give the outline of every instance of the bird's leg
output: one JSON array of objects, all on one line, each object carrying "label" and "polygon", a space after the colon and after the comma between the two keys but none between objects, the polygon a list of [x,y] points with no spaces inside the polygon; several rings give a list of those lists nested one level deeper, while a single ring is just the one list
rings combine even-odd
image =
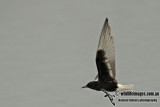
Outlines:
[{"label": "bird's leg", "polygon": [[113,97],[115,97],[115,95],[112,95],[108,93],[105,89],[102,89],[102,90],[106,95],[103,97],[108,97],[113,105],[115,106],[115,101],[114,103]]},{"label": "bird's leg", "polygon": [[119,91],[115,91],[115,96],[117,96],[121,93]]},{"label": "bird's leg", "polygon": [[106,95],[103,97],[109,97],[107,96],[114,97],[116,96],[114,95],[112,95],[108,93],[105,89],[101,89]]},{"label": "bird's leg", "polygon": [[104,96],[105,98],[107,94],[107,97],[109,95],[107,91],[105,89],[101,89],[101,91],[103,91],[106,95]]}]

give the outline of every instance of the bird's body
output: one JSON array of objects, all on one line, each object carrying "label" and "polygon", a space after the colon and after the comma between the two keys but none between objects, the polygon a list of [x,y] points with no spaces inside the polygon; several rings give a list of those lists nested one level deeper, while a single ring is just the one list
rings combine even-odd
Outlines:
[{"label": "bird's body", "polygon": [[110,76],[112,75],[113,75],[113,74],[106,72],[103,71],[108,71],[109,67],[108,69],[106,62],[107,59],[105,58],[105,54],[104,50],[98,50],[97,52],[96,59],[96,63],[98,71],[99,80],[98,81],[102,89],[105,89],[107,91],[116,91],[117,87],[118,89],[117,84],[117,82],[114,77]]},{"label": "bird's body", "polygon": [[[108,23],[108,19],[106,18],[103,28],[101,33],[97,50],[96,57],[96,62],[98,73],[99,74],[95,77],[98,78],[98,81],[93,81],[88,83],[86,86],[82,87],[83,88],[88,88],[99,91],[104,91],[102,92],[108,93],[105,91],[112,91],[130,90],[132,89],[132,85],[124,85],[118,84],[117,80],[115,78],[116,74],[115,63],[115,54],[114,41],[112,36],[111,35],[111,31],[110,27]],[[110,99],[111,101],[111,98]]]}]

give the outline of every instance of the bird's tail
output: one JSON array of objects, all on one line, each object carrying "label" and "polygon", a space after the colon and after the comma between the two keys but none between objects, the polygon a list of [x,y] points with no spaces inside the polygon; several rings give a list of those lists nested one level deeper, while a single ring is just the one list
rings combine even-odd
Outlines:
[{"label": "bird's tail", "polygon": [[134,85],[126,85],[118,84],[118,89],[116,90],[120,91],[127,90],[132,90]]}]

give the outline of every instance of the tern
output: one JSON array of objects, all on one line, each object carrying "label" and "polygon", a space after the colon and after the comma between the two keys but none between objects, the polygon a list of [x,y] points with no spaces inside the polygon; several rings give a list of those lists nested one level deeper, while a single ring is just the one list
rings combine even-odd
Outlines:
[{"label": "tern", "polygon": [[[115,77],[116,76],[115,61],[115,49],[113,36],[111,36],[111,29],[108,22],[108,18],[106,18],[106,19],[103,26],[101,33],[97,50],[96,55],[96,62],[98,73],[99,74],[95,77],[94,81],[89,82],[88,84],[82,87],[83,88],[89,88],[98,91],[103,91],[106,95],[103,97],[108,97],[113,105],[115,106],[115,102],[113,100],[114,95],[111,95],[107,92],[113,92],[113,91],[117,92],[125,90],[132,90],[133,86],[134,85],[126,85],[118,84],[118,83]],[[96,81],[97,77],[99,79]]]}]

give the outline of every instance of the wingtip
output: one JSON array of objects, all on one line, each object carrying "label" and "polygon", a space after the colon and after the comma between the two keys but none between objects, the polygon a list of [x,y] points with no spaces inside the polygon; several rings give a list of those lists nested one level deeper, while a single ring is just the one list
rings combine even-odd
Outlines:
[{"label": "wingtip", "polygon": [[107,16],[105,22],[108,22],[108,19]]}]

